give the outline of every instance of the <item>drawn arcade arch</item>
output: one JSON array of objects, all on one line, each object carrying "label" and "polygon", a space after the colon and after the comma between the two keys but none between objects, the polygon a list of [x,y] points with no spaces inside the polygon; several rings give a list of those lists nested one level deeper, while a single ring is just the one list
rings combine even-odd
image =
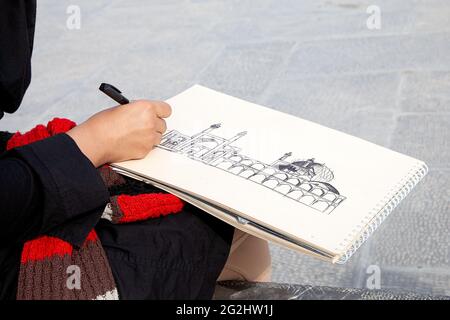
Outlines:
[{"label": "drawn arcade arch", "polygon": [[340,203],[336,201],[342,198],[342,196],[337,195],[324,187],[305,179],[290,176],[287,172],[279,170],[271,166],[261,162],[239,154],[233,154],[228,157],[216,160],[215,167],[221,169],[239,176],[261,185],[283,195],[323,212],[330,212]]},{"label": "drawn arcade arch", "polygon": [[238,134],[233,138],[228,140],[218,136],[213,135],[207,132],[219,127],[219,125],[214,125],[200,133],[191,137],[182,134],[174,130],[165,134],[162,140],[161,147],[167,150],[181,153],[204,163],[248,180],[270,189],[280,194],[319,211],[329,214],[345,199],[332,185],[318,181],[313,181],[298,174],[294,174],[286,170],[280,170],[275,164],[285,163],[290,164],[284,160],[292,153],[287,153],[281,158],[271,165],[259,161],[238,153],[239,149],[229,144],[244,135],[245,132]]}]

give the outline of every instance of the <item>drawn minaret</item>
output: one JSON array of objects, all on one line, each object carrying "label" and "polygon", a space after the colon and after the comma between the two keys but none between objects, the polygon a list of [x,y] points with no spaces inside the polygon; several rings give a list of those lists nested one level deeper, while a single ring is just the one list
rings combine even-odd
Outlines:
[{"label": "drawn minaret", "polygon": [[237,134],[231,138],[220,143],[215,147],[210,150],[206,153],[201,156],[201,160],[208,162],[214,160],[214,157],[211,157],[214,153],[220,150],[224,150],[224,152],[227,146],[228,146],[235,141],[239,139],[247,134],[247,131],[244,131]]},{"label": "drawn minaret", "polygon": [[283,156],[276,160],[271,164],[271,166],[275,166],[277,164],[281,162],[281,163],[285,163],[285,160],[292,155],[292,152],[288,152],[283,155]]},{"label": "drawn minaret", "polygon": [[181,150],[187,147],[187,146],[191,146],[193,145],[201,138],[212,131],[213,130],[221,127],[221,124],[219,123],[212,125],[206,129],[190,137],[191,138],[187,140],[178,146],[177,147],[178,150]]}]

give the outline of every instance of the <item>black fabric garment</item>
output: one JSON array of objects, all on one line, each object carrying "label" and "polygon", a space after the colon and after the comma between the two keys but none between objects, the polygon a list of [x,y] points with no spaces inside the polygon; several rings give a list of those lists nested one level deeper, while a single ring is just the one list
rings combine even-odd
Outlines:
[{"label": "black fabric garment", "polygon": [[[106,252],[121,298],[132,299],[210,299],[214,292],[216,280],[223,268],[228,256],[234,232],[234,228],[197,208],[186,203],[181,212],[162,217],[134,223],[116,225],[104,220],[100,221],[96,228],[97,233]],[[153,186],[127,177],[123,177],[127,182],[123,185],[113,186],[109,188],[111,196],[123,194],[132,195],[147,193],[165,193],[165,191]]]},{"label": "black fabric garment", "polygon": [[[214,293],[215,282],[227,259],[233,235],[234,228],[190,205],[186,205],[182,212],[164,217],[134,223],[115,225],[99,219],[109,196],[98,173],[69,136],[62,134],[14,150],[3,154],[0,158],[0,299],[15,299],[23,242],[43,233],[61,238],[74,245],[80,245],[94,226],[106,252],[119,292],[120,299],[210,299]],[[135,192],[163,192],[156,188],[141,184],[141,189],[134,188]]]},{"label": "black fabric garment", "polygon": [[120,299],[211,299],[213,295],[216,281],[225,264],[228,256],[234,228],[190,205],[186,205],[182,212],[159,218],[151,219],[136,223],[116,225],[102,219],[95,229],[104,247],[118,290]]},{"label": "black fabric garment", "polygon": [[8,140],[14,135],[8,132],[1,132],[0,130],[0,152],[1,154],[2,150],[6,150],[6,145],[8,141]]},{"label": "black fabric garment", "polygon": [[90,161],[82,153],[74,141],[67,134],[60,134],[4,153],[0,158],[0,201],[1,207],[0,226],[5,228],[0,233],[0,244],[28,240],[42,234],[53,235],[78,246],[82,244],[90,231],[97,223],[104,208],[109,199],[109,195],[100,176]]},{"label": "black fabric garment", "polygon": [[36,12],[36,0],[0,0],[0,120],[5,112],[11,113],[16,111],[20,104],[31,79],[31,58],[33,46]]},{"label": "black fabric garment", "polygon": [[109,198],[109,195],[100,176],[89,160],[83,155],[74,141],[67,134],[61,134],[56,136],[18,148],[0,155],[0,299],[8,298],[13,299],[16,292],[21,250],[24,242],[40,235],[45,234],[58,237],[75,245],[81,245],[89,232],[97,223]]}]

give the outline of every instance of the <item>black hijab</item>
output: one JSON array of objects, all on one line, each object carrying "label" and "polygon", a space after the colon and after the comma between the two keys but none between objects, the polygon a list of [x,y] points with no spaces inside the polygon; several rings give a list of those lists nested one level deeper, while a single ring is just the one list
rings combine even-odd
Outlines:
[{"label": "black hijab", "polygon": [[31,59],[35,26],[36,14],[36,0],[0,0],[0,119],[2,118],[3,112],[12,113],[18,109],[31,79]]}]

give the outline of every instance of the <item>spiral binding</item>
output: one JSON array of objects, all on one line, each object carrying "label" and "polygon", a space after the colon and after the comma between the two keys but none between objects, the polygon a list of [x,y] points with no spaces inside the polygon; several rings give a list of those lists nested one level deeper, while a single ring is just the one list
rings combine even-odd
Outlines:
[{"label": "spiral binding", "polygon": [[[380,225],[395,208],[410,192],[417,184],[428,172],[428,168],[425,163],[421,162],[407,173],[405,178],[400,181],[393,189],[361,222],[349,237],[346,238],[346,243],[341,243],[338,252],[346,251],[342,254],[341,254],[336,262],[336,263],[341,264],[345,263],[356,251],[370,236]],[[355,241],[352,239],[358,239]]]}]

